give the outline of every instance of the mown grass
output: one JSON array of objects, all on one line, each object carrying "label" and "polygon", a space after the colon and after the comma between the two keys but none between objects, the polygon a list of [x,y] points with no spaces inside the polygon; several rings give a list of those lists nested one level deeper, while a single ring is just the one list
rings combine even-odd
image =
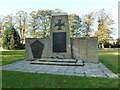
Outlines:
[{"label": "mown grass", "polygon": [[2,59],[0,59],[1,62],[2,60],[2,65],[4,65],[12,63],[18,61],[26,59],[25,58],[25,50],[9,50],[7,51],[2,51],[2,56],[1,54]]},{"label": "mown grass", "polygon": [[14,71],[5,71],[4,69],[3,74],[3,88],[104,88],[102,87],[107,88],[117,88],[118,86],[118,79],[114,79],[102,78],[96,78],[86,77],[74,76],[60,75],[44,74],[33,73],[29,73]]},{"label": "mown grass", "polygon": [[119,58],[120,56],[120,55],[117,50],[110,50],[108,51],[104,50],[100,50],[99,53],[99,58],[100,62],[101,62],[113,72],[119,75],[120,75],[120,70],[119,72],[120,69],[120,65],[119,67],[118,62],[120,62]]},{"label": "mown grass", "polygon": [[[75,76],[57,75],[47,74],[29,73],[25,72],[11,71],[4,70],[2,71],[3,75],[2,74],[3,78],[2,83],[3,88],[117,88],[118,86],[118,79],[102,78],[95,78],[87,77]],[[118,66],[118,58],[117,51],[108,51],[100,50],[99,53],[99,58],[101,62],[105,65],[111,70],[115,73],[119,75]],[[25,50],[17,50],[13,51],[3,51],[2,54],[2,59],[3,65],[5,65],[14,62],[22,60],[24,60]]]}]

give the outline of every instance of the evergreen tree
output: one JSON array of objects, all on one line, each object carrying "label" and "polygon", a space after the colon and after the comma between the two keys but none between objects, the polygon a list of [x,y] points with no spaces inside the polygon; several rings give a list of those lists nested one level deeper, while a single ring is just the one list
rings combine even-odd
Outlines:
[{"label": "evergreen tree", "polygon": [[8,26],[4,33],[3,40],[3,48],[6,49],[20,49],[20,45],[21,47],[20,42],[20,37],[18,33],[13,26],[10,26],[9,28]]}]

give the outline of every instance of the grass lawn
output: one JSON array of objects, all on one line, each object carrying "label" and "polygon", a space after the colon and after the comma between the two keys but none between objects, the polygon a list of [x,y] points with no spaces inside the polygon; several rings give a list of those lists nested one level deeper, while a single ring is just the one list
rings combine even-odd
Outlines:
[{"label": "grass lawn", "polygon": [[1,62],[2,60],[2,65],[4,65],[12,63],[18,61],[26,59],[25,58],[25,50],[9,50],[7,51],[2,51],[2,59],[0,59]]},{"label": "grass lawn", "polygon": [[99,60],[108,68],[113,72],[120,76],[120,71],[118,71],[119,69],[117,68],[120,68],[119,64],[118,66],[118,60],[120,63],[120,60],[118,59],[120,56],[120,55],[117,50],[108,50],[110,51],[103,50],[99,50]]},{"label": "grass lawn", "polygon": [[[3,88],[117,88],[118,86],[118,79],[102,78],[93,78],[89,77],[73,76],[59,75],[45,74],[29,73],[25,72],[11,71],[4,70],[2,71],[3,75],[3,80],[2,84]],[[118,55],[117,51],[105,51],[101,50],[103,51],[99,51],[99,57],[100,61],[116,74],[120,75],[120,71],[118,74]],[[24,60],[25,51],[23,50],[16,50],[14,51],[3,51],[2,54],[2,59],[3,65],[17,61]]]},{"label": "grass lawn", "polygon": [[28,73],[15,71],[3,71],[3,88],[69,88],[67,87],[72,88],[100,88],[104,87],[109,88],[116,88],[118,84],[118,80],[117,79],[113,79],[99,78],[84,77],[76,76],[59,75],[45,74]]}]

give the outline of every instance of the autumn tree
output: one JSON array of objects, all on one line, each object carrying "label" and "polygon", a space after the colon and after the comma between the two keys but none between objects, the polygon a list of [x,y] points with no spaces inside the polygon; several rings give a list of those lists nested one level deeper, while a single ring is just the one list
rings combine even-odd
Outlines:
[{"label": "autumn tree", "polygon": [[96,15],[97,15],[98,29],[95,33],[95,37],[96,35],[99,39],[99,43],[100,47],[104,48],[104,44],[109,40],[109,38],[113,37],[110,35],[113,34],[113,33],[115,29],[113,27],[114,22],[110,16],[110,15],[106,13],[104,9],[100,9],[102,10],[98,11]]},{"label": "autumn tree", "polygon": [[27,37],[32,37],[33,38],[37,37],[38,24],[37,21],[38,16],[36,11],[32,11],[29,15],[30,15],[29,20],[29,31],[28,29],[29,36]]},{"label": "autumn tree", "polygon": [[3,30],[3,25],[2,27],[3,20],[3,16],[0,16],[0,47],[2,47],[2,42]]},{"label": "autumn tree", "polygon": [[52,11],[50,10],[38,10],[37,14],[38,16],[39,28],[41,31],[41,35],[40,36],[41,38],[45,38],[45,37],[49,36],[50,32],[50,28],[51,18],[50,19]]},{"label": "autumn tree", "polygon": [[28,31],[30,35],[30,37],[31,37],[34,38],[32,37],[44,38],[48,37],[50,34],[50,30],[51,18],[51,14],[54,13],[59,13],[62,11],[60,9],[56,9],[54,10],[44,10],[32,11],[30,14],[29,22],[29,26],[30,26]]},{"label": "autumn tree", "polygon": [[82,22],[79,16],[75,14],[71,14],[70,16],[69,14],[69,18],[70,32],[70,36],[72,37],[76,37],[81,35],[81,22]]},{"label": "autumn tree", "polygon": [[82,26],[82,32],[84,35],[85,36],[90,36],[92,31],[92,30],[91,26],[92,28],[94,21],[95,18],[94,17],[95,13],[93,12],[91,12],[82,16],[83,20],[83,26],[82,24],[83,28]]},{"label": "autumn tree", "polygon": [[0,39],[2,36],[4,28],[2,24],[3,24],[3,16],[0,16]]},{"label": "autumn tree", "polygon": [[23,44],[25,40],[25,36],[26,38],[25,34],[27,27],[28,29],[27,17],[27,13],[21,10],[17,12],[15,17],[16,19],[16,27],[15,28],[17,29],[20,36],[21,43]]},{"label": "autumn tree", "polygon": [[63,11],[60,9],[56,8],[53,10],[51,10],[53,14],[54,13],[61,13]]},{"label": "autumn tree", "polygon": [[118,49],[119,47],[120,49],[120,38],[118,38],[116,44]]},{"label": "autumn tree", "polygon": [[1,26],[0,24],[1,30],[2,34],[1,32],[2,35],[7,28],[8,27],[14,26],[15,24],[15,19],[13,15],[11,15],[13,14],[2,17],[1,22]]},{"label": "autumn tree", "polygon": [[14,26],[15,24],[14,16],[11,14],[12,15],[8,15],[4,17],[3,16],[2,27],[4,27],[4,31],[7,27]]}]

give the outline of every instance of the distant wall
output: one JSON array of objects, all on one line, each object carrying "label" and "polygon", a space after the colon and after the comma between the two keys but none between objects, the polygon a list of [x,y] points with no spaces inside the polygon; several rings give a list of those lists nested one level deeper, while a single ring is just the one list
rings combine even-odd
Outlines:
[{"label": "distant wall", "polygon": [[88,38],[74,38],[72,39],[72,43],[73,57],[76,58],[80,59],[86,62],[91,62],[98,63],[98,38],[96,37],[92,37]]}]

